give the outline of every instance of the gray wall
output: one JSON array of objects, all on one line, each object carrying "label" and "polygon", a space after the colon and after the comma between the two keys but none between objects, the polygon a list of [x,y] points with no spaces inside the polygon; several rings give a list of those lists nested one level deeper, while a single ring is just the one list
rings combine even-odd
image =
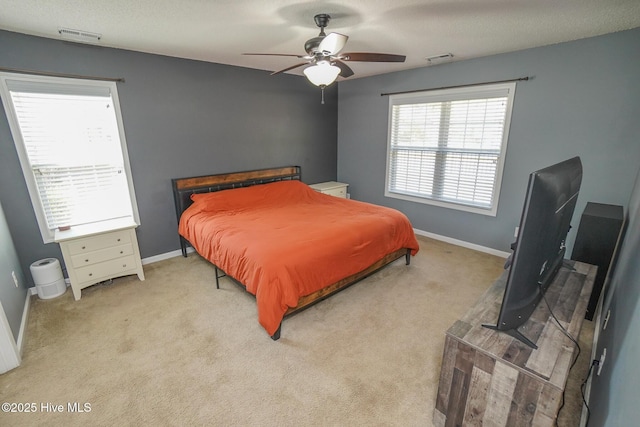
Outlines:
[{"label": "gray wall", "polygon": [[591,416],[589,427],[603,426],[622,427],[637,425],[640,418],[640,407],[638,403],[638,389],[640,382],[640,369],[637,364],[640,359],[640,264],[638,260],[640,252],[640,173],[635,184],[635,188],[628,206],[626,234],[618,253],[617,260],[606,289],[606,298],[603,308],[603,313],[611,311],[608,324],[605,330],[601,330],[602,324],[598,326],[601,331],[597,347],[596,359],[599,359],[606,347],[607,353],[600,376],[594,375],[590,400]]},{"label": "gray wall", "polygon": [[[581,156],[584,168],[583,186],[573,222],[576,231],[581,213],[588,201],[622,205],[628,210],[627,233],[610,283],[604,310],[611,309],[610,324],[600,337],[597,353],[599,357],[606,346],[608,355],[601,375],[594,377],[590,402],[592,413],[589,426],[623,427],[637,424],[640,414],[637,401],[640,372],[637,363],[640,358],[640,188],[640,84],[636,81],[640,73],[640,28],[604,36],[506,54],[344,82],[340,82],[338,124],[338,180],[351,184],[349,190],[353,198],[398,208],[407,214],[417,229],[507,252],[521,212],[529,172],[576,155]],[[518,83],[515,99],[498,215],[494,218],[387,198],[383,196],[387,136],[388,100],[382,93],[509,79],[530,75],[531,81]],[[575,237],[574,233],[570,235],[569,254]]]},{"label": "gray wall", "polygon": [[[640,158],[640,84],[636,81],[640,75],[640,29],[614,34],[517,52],[417,69],[350,81],[340,82],[338,122],[338,180],[351,184],[349,190],[353,198],[397,208],[406,213],[417,229],[507,252],[520,218],[529,172],[577,155],[581,156],[584,169],[583,185],[573,222],[576,231],[579,217],[588,201],[612,204],[627,205]],[[502,186],[497,217],[491,217],[383,197],[388,121],[388,98],[380,94],[509,79],[527,76],[532,80],[517,84]],[[576,233],[570,233],[568,244],[570,253]]]},{"label": "gray wall", "polygon": [[[179,250],[177,227],[170,182],[171,178],[289,165],[302,165],[302,179],[308,183],[336,179],[337,89],[335,85],[327,89],[325,106],[320,104],[320,91],[303,77],[288,75],[270,76],[268,72],[121,50],[76,44],[0,31],[0,67],[108,77],[121,77],[126,80],[118,88],[141,224],[137,231],[142,258]],[[48,257],[62,258],[57,244],[43,245],[5,114],[0,111],[0,197],[23,269],[26,273],[31,262]]]},{"label": "gray wall", "polygon": [[[640,274],[636,256],[640,251],[640,182],[636,181],[640,156],[640,87],[636,80],[640,73],[640,29],[530,50],[339,83],[339,97],[334,86],[327,94],[327,105],[319,105],[319,93],[300,77],[284,75],[273,77],[258,71],[103,48],[70,44],[0,31],[0,66],[27,69],[126,78],[118,87],[142,224],[138,231],[143,258],[178,249],[169,179],[175,177],[300,163],[305,183],[336,179],[349,183],[352,197],[402,209],[419,229],[505,251],[513,239],[513,230],[519,219],[528,172],[575,155],[583,157],[585,176],[576,216],[589,201],[628,206],[629,227],[612,282],[614,291],[607,305],[612,309],[612,323],[601,337],[600,346],[608,345],[609,361],[593,385],[591,404],[593,412],[591,425],[631,426],[640,416],[634,399],[640,378],[637,366],[640,331]],[[383,198],[387,127],[387,98],[380,93],[498,80],[531,75],[531,82],[518,83],[498,216],[493,218]],[[12,249],[0,220],[1,247],[19,259],[25,272],[32,261],[49,256],[62,257],[56,244],[42,244],[5,115],[0,113],[0,199],[16,250]],[[0,296],[13,329],[24,304],[25,289],[18,289],[16,303],[4,303],[12,283],[4,284],[18,261],[0,265]]]},{"label": "gray wall", "polygon": [[[27,292],[27,285],[19,259],[13,241],[1,204],[0,205],[0,300],[15,340],[17,341]],[[14,271],[17,279],[20,287],[16,287],[12,277]]]}]

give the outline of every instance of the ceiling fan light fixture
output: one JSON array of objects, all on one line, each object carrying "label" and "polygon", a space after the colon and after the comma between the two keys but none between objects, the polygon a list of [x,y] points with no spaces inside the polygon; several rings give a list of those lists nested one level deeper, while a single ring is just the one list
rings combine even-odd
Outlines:
[{"label": "ceiling fan light fixture", "polygon": [[315,65],[305,68],[303,71],[310,82],[319,87],[324,87],[333,83],[336,79],[341,71],[339,67],[331,64],[327,61],[320,61]]}]

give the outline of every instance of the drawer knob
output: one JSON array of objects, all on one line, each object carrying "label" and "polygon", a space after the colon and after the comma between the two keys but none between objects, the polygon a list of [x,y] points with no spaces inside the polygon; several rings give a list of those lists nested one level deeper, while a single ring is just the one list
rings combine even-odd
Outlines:
[{"label": "drawer knob", "polygon": [[87,259],[85,259],[85,262],[89,262],[89,260]]},{"label": "drawer knob", "polygon": [[125,264],[123,264],[123,268],[124,268],[128,265]]},{"label": "drawer knob", "polygon": [[90,273],[89,272],[89,276],[92,276],[94,274]]},{"label": "drawer knob", "polygon": [[123,254],[123,251],[121,249],[120,254]]},{"label": "drawer knob", "polygon": [[121,240],[122,239],[118,238],[117,241],[120,242]]},{"label": "drawer knob", "polygon": [[85,248],[86,250],[86,246],[82,246],[83,251]]}]

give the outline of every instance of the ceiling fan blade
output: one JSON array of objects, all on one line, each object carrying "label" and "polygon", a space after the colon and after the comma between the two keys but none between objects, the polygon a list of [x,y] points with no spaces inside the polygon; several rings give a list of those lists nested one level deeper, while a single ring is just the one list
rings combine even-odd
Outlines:
[{"label": "ceiling fan blade", "polygon": [[376,53],[355,53],[347,53],[339,55],[339,59],[346,61],[378,62],[404,62],[407,56],[401,55],[390,54]]},{"label": "ceiling fan blade", "polygon": [[322,40],[318,46],[318,51],[326,55],[335,55],[342,50],[348,40],[348,36],[337,33],[332,32],[322,39]]},{"label": "ceiling fan blade", "polygon": [[307,63],[309,62],[302,62],[304,63],[299,63],[281,70],[272,72],[271,75],[274,75],[282,73],[298,67],[309,64]]},{"label": "ceiling fan blade", "polygon": [[340,71],[339,75],[344,78],[351,77],[349,76],[355,75],[353,71],[348,65],[341,61],[337,60],[333,63],[338,67],[339,67],[341,71]]},{"label": "ceiling fan blade", "polygon": [[307,56],[292,54],[281,54],[261,53],[244,53],[241,55],[250,55],[269,56],[278,56],[304,58]]}]

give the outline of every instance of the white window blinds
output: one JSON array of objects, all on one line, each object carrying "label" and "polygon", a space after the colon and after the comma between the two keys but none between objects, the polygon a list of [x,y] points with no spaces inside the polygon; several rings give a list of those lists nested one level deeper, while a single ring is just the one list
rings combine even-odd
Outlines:
[{"label": "white window blinds", "polygon": [[128,169],[125,165],[125,153],[117,114],[118,110],[110,87],[89,82],[85,85],[59,84],[48,82],[4,79],[10,97],[13,116],[19,130],[22,153],[23,172],[28,169],[37,193],[36,201],[49,231],[61,227],[74,226],[134,216],[134,208]]},{"label": "white window blinds", "polygon": [[469,89],[429,92],[407,96],[391,96],[390,105],[389,136],[386,195],[469,210],[482,213],[495,215],[503,159],[505,150],[514,84]]}]

